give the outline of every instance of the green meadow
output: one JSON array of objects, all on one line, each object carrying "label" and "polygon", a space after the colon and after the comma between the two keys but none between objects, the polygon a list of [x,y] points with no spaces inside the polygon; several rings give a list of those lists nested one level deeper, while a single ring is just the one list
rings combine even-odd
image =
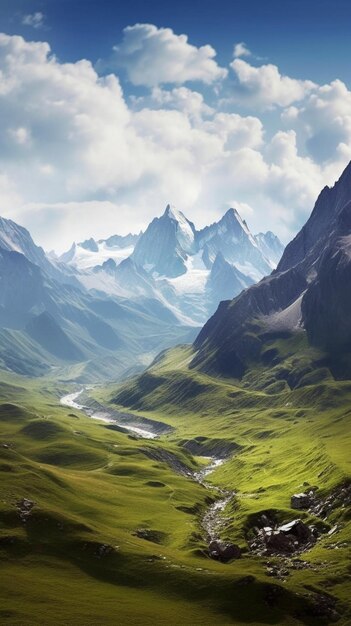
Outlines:
[{"label": "green meadow", "polygon": [[[20,626],[65,625],[184,624],[259,624],[314,625],[331,623],[331,616],[318,610],[326,598],[341,626],[351,623],[350,537],[351,533],[350,508],[340,501],[325,521],[290,508],[290,496],[307,484],[317,487],[321,498],[350,479],[351,382],[334,380],[329,371],[316,372],[309,369],[315,355],[305,350],[296,358],[290,346],[276,344],[283,357],[278,367],[253,369],[241,382],[216,379],[189,367],[192,349],[184,347],[164,353],[143,375],[119,386],[96,387],[88,393],[107,406],[128,407],[131,412],[172,425],[175,429],[155,440],[142,440],[59,404],[59,398],[71,390],[48,379],[31,379],[6,373],[2,376],[0,414],[0,623]],[[252,555],[246,543],[256,519],[267,512],[281,522],[299,517],[318,526],[323,535],[313,548],[297,557],[304,562],[303,569],[289,567],[283,579],[268,576],[267,561],[279,564],[282,558]],[[158,458],[160,449],[190,471],[203,467],[205,456],[228,455],[228,460],[207,479],[215,485],[233,490],[237,493],[223,513],[222,538],[240,544],[243,558],[225,564],[209,559],[201,518],[217,495]],[[282,368],[295,372],[296,383],[293,390],[281,376]],[[21,515],[23,498],[32,501],[29,517]],[[338,532],[327,535],[335,524]]]}]

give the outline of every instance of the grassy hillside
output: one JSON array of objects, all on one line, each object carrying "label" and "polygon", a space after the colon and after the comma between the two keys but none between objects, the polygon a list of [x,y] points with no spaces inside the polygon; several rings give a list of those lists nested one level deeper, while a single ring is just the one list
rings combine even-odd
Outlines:
[{"label": "grassy hillside", "polygon": [[[323,363],[324,355],[306,346],[304,337],[299,335],[285,340],[275,340],[267,348],[280,355],[275,366],[253,365],[242,381],[214,379],[188,366],[193,360],[193,349],[182,347],[164,353],[146,373],[116,389],[102,390],[95,395],[112,402],[168,420],[177,429],[173,437],[179,445],[200,436],[204,454],[211,454],[211,444],[216,438],[236,445],[235,453],[211,478],[219,486],[236,490],[237,494],[225,512],[226,522],[222,537],[246,546],[256,522],[263,513],[281,522],[299,518],[316,524],[322,533],[320,539],[313,548],[299,556],[305,563],[295,570],[285,559],[270,558],[271,563],[286,570],[284,588],[299,593],[314,590],[329,594],[340,602],[341,623],[349,623],[351,582],[349,561],[351,540],[351,514],[350,501],[339,498],[325,519],[290,509],[290,496],[311,486],[317,488],[318,499],[322,500],[351,482],[351,464],[349,452],[351,443],[351,381],[335,381],[330,370]],[[251,556],[250,561],[262,575],[267,569],[267,559]],[[336,533],[327,534],[337,524]]]},{"label": "grassy hillside", "polygon": [[0,389],[0,447],[1,495],[0,500],[1,624],[33,626],[53,624],[61,625],[136,624],[205,624],[255,623],[317,624],[310,599],[274,583],[266,577],[259,562],[245,557],[229,567],[208,559],[204,554],[205,543],[200,531],[199,518],[209,499],[208,491],[200,485],[177,473],[164,463],[153,460],[145,453],[146,448],[165,448],[190,469],[201,463],[168,437],[161,441],[142,441],[57,405],[60,390],[55,390],[43,380],[32,381],[4,374]]}]

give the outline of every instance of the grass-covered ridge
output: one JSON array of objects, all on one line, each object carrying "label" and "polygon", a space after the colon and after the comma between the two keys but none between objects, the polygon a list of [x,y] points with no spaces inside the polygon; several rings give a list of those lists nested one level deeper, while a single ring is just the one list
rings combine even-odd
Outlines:
[{"label": "grass-covered ridge", "polygon": [[[193,438],[194,432],[210,441],[218,436],[238,446],[236,452],[213,476],[213,482],[220,486],[237,490],[237,496],[226,511],[227,522],[225,537],[244,546],[251,528],[260,515],[268,511],[281,521],[286,521],[299,517],[318,524],[322,522],[307,513],[292,511],[290,507],[290,495],[305,489],[308,485],[317,487],[319,496],[324,497],[340,486],[351,482],[351,463],[349,453],[351,442],[351,381],[336,380],[324,361],[324,355],[306,345],[303,334],[273,341],[265,348],[274,351],[275,364],[254,363],[242,380],[216,379],[193,368],[193,348],[182,347],[166,352],[141,376],[120,386],[117,390],[100,393],[115,403],[130,407],[135,410],[149,411],[172,424],[183,437]],[[290,572],[284,587],[289,589],[305,589],[310,586],[332,594],[347,605],[349,601],[351,585],[349,562],[351,539],[351,507],[341,499],[336,507],[324,522],[324,536],[303,558],[308,564],[304,569]],[[336,524],[338,528],[335,534],[328,536],[326,532]]]},{"label": "grass-covered ridge", "polygon": [[[0,511],[1,623],[31,626],[54,624],[62,625],[135,624],[209,624],[254,623],[317,624],[311,605],[313,593],[298,595],[296,589],[289,589],[268,579],[260,563],[244,555],[241,560],[229,566],[210,560],[205,554],[206,544],[198,522],[209,501],[208,490],[153,456],[150,451],[165,450],[191,471],[203,462],[182,445],[185,435],[183,427],[158,441],[141,441],[58,405],[59,391],[43,380],[34,381],[4,374],[1,386],[0,419],[0,462],[1,482]],[[227,434],[222,432],[216,443],[217,448],[228,439]]]}]

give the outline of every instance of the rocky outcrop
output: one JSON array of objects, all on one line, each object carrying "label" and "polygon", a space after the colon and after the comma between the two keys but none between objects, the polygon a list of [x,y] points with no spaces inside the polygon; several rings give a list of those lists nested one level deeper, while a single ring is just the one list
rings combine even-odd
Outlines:
[{"label": "rocky outcrop", "polygon": [[313,493],[311,494],[303,493],[299,493],[291,496],[291,508],[298,510],[303,510],[308,509],[311,505],[313,501]]},{"label": "rocky outcrop", "polygon": [[296,519],[280,526],[266,526],[262,528],[256,529],[255,538],[248,542],[251,550],[261,555],[284,554],[290,554],[297,553],[310,548],[315,544],[317,536],[315,529],[310,527],[300,519]]},{"label": "rocky outcrop", "polygon": [[28,522],[27,521],[30,517],[32,513],[32,510],[35,505],[35,502],[27,498],[24,498],[17,502],[17,507],[21,521],[24,523]]},{"label": "rocky outcrop", "polygon": [[209,556],[214,559],[225,563],[231,560],[235,559],[239,559],[241,556],[241,549],[238,545],[217,540],[212,540],[209,545]]}]

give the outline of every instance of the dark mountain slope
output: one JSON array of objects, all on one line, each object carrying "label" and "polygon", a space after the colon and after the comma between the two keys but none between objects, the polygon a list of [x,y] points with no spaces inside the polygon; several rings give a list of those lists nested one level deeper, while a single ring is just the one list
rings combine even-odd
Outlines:
[{"label": "dark mountain slope", "polygon": [[196,355],[192,364],[204,371],[236,377],[242,376],[251,359],[258,359],[264,347],[267,336],[306,331],[309,340],[315,345],[334,353],[344,349],[348,345],[350,334],[348,321],[351,317],[349,237],[350,233],[351,163],[332,189],[325,188],[318,198],[311,216],[301,231],[287,247],[276,271],[242,293],[234,300],[221,303],[217,311],[204,327],[195,341]]}]

